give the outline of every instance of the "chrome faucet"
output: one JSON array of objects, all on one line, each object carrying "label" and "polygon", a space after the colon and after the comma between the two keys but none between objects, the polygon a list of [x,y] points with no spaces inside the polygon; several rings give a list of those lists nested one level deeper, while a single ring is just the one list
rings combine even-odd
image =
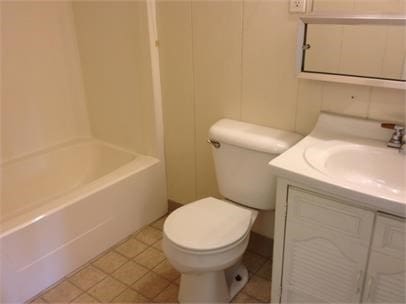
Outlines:
[{"label": "chrome faucet", "polygon": [[405,132],[405,127],[400,125],[398,125],[391,123],[383,123],[380,125],[384,128],[393,129],[394,131],[390,139],[387,144],[388,147],[399,149],[399,153],[406,154]]},{"label": "chrome faucet", "polygon": [[404,131],[403,130],[403,135],[401,141],[401,147],[399,148],[399,152],[402,154],[406,154],[406,136]]}]

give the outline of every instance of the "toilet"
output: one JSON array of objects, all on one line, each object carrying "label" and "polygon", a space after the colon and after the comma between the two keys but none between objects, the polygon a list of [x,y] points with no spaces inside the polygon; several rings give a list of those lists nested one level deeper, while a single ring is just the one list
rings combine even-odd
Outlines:
[{"label": "toilet", "polygon": [[248,271],[241,261],[248,244],[251,229],[257,217],[260,210],[271,210],[275,208],[275,183],[268,162],[285,151],[301,139],[300,135],[291,132],[279,130],[228,119],[221,119],[212,126],[209,131],[209,143],[211,144],[219,190],[224,199],[220,200],[212,197],[207,197],[178,208],[168,216],[164,224],[163,233],[163,250],[168,260],[177,271],[181,273],[181,279],[178,299],[181,303],[192,302],[229,302],[244,286],[248,280]]}]

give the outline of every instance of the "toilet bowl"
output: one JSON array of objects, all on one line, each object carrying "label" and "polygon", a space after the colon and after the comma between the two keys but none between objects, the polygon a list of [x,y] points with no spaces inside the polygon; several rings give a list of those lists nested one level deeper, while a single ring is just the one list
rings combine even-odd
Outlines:
[{"label": "toilet bowl", "polygon": [[222,200],[210,197],[193,202],[177,209],[168,216],[164,224],[163,233],[163,250],[168,260],[175,269],[181,273],[181,278],[178,298],[181,303],[192,302],[229,302],[244,286],[248,280],[248,272],[242,261],[242,257],[248,245],[250,232],[259,210],[269,210],[274,209],[274,180],[268,166],[269,161],[286,150],[299,140],[301,136],[295,133],[273,129],[227,119],[222,119],[211,127],[209,133],[209,141],[212,145],[217,181],[220,192],[226,199]]},{"label": "toilet bowl", "polygon": [[170,263],[182,274],[179,295],[180,302],[228,302],[245,284],[248,279],[248,270],[240,263],[243,254],[247,247],[251,228],[259,212],[228,202],[210,197],[195,202],[176,210],[170,214],[164,224],[163,249]]}]

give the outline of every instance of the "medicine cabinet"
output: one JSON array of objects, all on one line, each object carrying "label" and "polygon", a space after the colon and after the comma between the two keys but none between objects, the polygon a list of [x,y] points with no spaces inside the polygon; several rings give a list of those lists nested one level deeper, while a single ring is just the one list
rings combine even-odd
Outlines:
[{"label": "medicine cabinet", "polygon": [[391,88],[406,90],[406,15],[347,15],[307,15],[302,17],[299,29],[297,55],[298,59],[297,68],[299,78],[355,84]]}]

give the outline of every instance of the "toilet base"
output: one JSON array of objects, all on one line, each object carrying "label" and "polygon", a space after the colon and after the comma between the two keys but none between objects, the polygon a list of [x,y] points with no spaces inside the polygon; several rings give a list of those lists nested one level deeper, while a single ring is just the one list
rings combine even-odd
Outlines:
[{"label": "toilet base", "polygon": [[244,287],[248,280],[248,272],[246,267],[242,263],[238,263],[226,270],[200,273],[186,273],[181,275],[181,279],[178,299],[180,303],[184,303],[193,302],[197,303],[201,302],[210,303],[225,303],[230,302],[235,295]]},{"label": "toilet base", "polygon": [[234,266],[226,271],[226,276],[229,288],[229,301],[231,301],[237,294],[246,284],[248,281],[249,275],[246,266],[241,263],[239,263]]}]

